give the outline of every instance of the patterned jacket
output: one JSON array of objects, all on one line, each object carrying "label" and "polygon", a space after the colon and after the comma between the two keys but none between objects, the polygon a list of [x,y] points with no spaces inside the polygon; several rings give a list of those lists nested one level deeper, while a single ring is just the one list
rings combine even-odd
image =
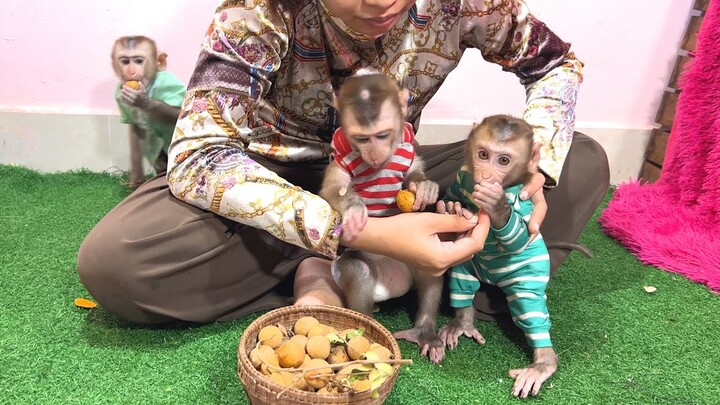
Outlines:
[{"label": "patterned jacket", "polygon": [[196,68],[190,82],[170,149],[169,186],[174,195],[186,202],[250,226],[264,229],[284,241],[333,257],[338,247],[341,218],[322,198],[291,184],[252,160],[245,150],[281,161],[326,161],[331,154],[330,139],[338,124],[332,101],[333,90],[362,67],[388,74],[411,93],[407,120],[416,124],[421,112],[468,48],[476,48],[487,60],[518,76],[526,91],[526,111],[523,118],[534,127],[536,139],[544,143],[540,168],[555,185],[572,139],[577,88],[582,80],[582,64],[568,51],[570,47],[530,14],[524,2],[517,0],[418,0],[387,34],[373,40],[354,32],[326,10],[321,0],[299,0],[300,11],[294,15],[269,11],[265,0],[227,0],[219,6],[205,36]]}]

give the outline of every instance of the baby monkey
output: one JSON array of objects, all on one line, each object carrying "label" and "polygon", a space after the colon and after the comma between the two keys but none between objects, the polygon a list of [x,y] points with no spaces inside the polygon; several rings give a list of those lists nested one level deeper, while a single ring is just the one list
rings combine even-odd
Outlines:
[{"label": "baby monkey", "polygon": [[509,370],[509,376],[515,379],[512,395],[517,396],[537,395],[542,385],[557,369],[558,360],[550,339],[550,321],[547,308],[545,290],[550,276],[550,263],[547,248],[540,234],[531,240],[527,224],[533,209],[532,201],[519,199],[519,192],[539,162],[540,144],[533,142],[533,130],[524,120],[505,115],[494,115],[486,118],[472,129],[466,144],[466,161],[459,171],[455,181],[446,192],[444,200],[437,203],[437,212],[461,215],[464,207],[474,212],[485,211],[491,219],[491,227],[483,250],[475,254],[472,260],[451,268],[449,275],[450,304],[456,311],[454,319],[440,329],[439,338],[449,348],[457,347],[459,336],[464,335],[482,344],[486,341],[474,326],[473,298],[481,282],[499,286],[506,296],[513,322],[524,332],[527,341],[534,352],[534,362],[525,368]]},{"label": "baby monkey", "polygon": [[145,173],[143,169],[143,156],[147,159],[157,173],[165,173],[167,166],[167,152],[185,94],[185,85],[175,76],[167,70],[167,54],[158,50],[155,41],[144,36],[125,36],[117,39],[113,45],[111,56],[113,69],[119,80],[114,96],[120,111],[120,121],[129,125],[130,153],[129,187],[136,190],[145,180]]},{"label": "baby monkey", "polygon": [[[408,105],[408,91],[400,88],[391,77],[377,73],[360,73],[346,80],[334,100],[340,119],[341,127],[336,130],[332,138],[333,158],[326,171],[319,194],[343,215],[342,231],[344,239],[353,240],[363,229],[369,216],[388,216],[400,213],[396,203],[396,195],[402,189],[410,189],[416,196],[412,211],[421,211],[437,202],[439,191],[438,183],[426,179],[421,158],[415,155],[413,127],[405,121]],[[370,315],[376,303],[404,295],[414,286],[419,290],[420,306],[413,330],[401,332],[422,347],[422,354],[444,352],[444,346],[435,332],[437,307],[442,293],[442,279],[413,269],[394,259],[348,248],[333,262],[332,269],[335,280],[344,293],[347,306],[352,309]]]}]

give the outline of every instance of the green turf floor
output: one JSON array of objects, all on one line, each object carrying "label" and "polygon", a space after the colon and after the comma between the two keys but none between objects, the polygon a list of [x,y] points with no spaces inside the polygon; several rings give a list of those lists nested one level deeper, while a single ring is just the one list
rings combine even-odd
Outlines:
[{"label": "green turf floor", "polygon": [[[75,264],[78,247],[91,227],[126,194],[119,177],[85,172],[43,175],[21,168],[0,165],[0,404],[247,404],[236,373],[236,350],[240,334],[260,313],[232,322],[201,326],[179,325],[162,328],[136,327],[119,320],[99,308],[88,311],[74,307],[73,298],[89,296],[77,277]],[[574,252],[552,279],[547,293],[553,326],[552,336],[562,363],[535,403],[560,404],[720,404],[720,297],[680,276],[643,265],[602,232],[594,219],[580,238],[596,255],[591,261]],[[440,367],[420,357],[416,347],[400,341],[404,357],[413,359],[412,366],[403,367],[387,404],[498,404],[522,402],[509,396],[512,380],[506,376],[507,370],[528,363],[528,353],[515,331],[487,322],[476,322],[488,342],[482,347],[465,338]],[[410,326],[412,300],[400,300],[382,306],[378,319],[392,331]],[[656,286],[657,292],[647,293],[643,286]]]}]

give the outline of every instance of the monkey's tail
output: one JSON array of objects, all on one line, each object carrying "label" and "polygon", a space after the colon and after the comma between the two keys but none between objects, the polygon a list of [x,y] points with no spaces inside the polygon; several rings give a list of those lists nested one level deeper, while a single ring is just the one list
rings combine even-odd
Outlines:
[{"label": "monkey's tail", "polygon": [[570,251],[575,250],[583,254],[588,258],[592,258],[594,257],[591,251],[585,246],[581,244],[573,242],[559,241],[546,241],[546,245],[548,249],[553,249],[551,248],[570,250]]}]

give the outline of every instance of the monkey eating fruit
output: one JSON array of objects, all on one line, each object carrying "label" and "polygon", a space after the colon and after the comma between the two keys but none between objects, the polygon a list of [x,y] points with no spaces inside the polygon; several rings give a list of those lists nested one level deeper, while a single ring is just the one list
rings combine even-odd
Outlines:
[{"label": "monkey eating fruit", "polygon": [[139,82],[134,80],[130,80],[130,81],[125,82],[125,85],[135,90],[139,90],[141,87]]}]

